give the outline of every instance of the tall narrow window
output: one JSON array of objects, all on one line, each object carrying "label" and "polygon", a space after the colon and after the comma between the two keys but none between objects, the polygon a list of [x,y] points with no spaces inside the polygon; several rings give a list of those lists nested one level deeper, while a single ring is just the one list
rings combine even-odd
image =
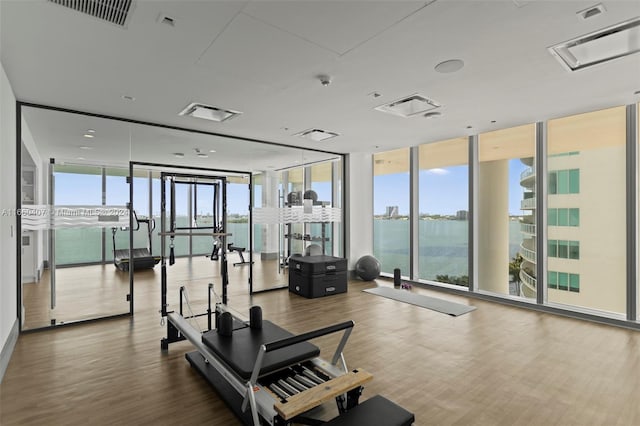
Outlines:
[{"label": "tall narrow window", "polygon": [[[548,207],[563,212],[563,219],[558,218],[558,226],[548,225],[549,248],[547,263],[549,270],[558,271],[558,289],[549,286],[547,301],[615,313],[624,313],[626,309],[626,243],[625,126],[625,107],[619,107],[552,120],[548,124],[548,158],[549,182]],[[551,191],[553,177],[557,175],[557,191]],[[557,240],[557,253],[551,249],[551,240]]]},{"label": "tall narrow window", "polygon": [[375,154],[373,167],[374,175],[373,188],[374,192],[374,256],[381,262],[381,272],[392,273],[395,268],[401,268],[402,275],[409,276],[410,255],[409,188],[409,148]]},{"label": "tall narrow window", "polygon": [[468,286],[468,139],[463,137],[439,142],[421,145],[419,151],[419,277],[423,279],[464,286]]},{"label": "tall narrow window", "polygon": [[478,224],[478,289],[494,293],[530,298],[536,298],[536,227],[535,218],[536,196],[535,153],[535,124],[522,126],[480,134],[479,141]]}]

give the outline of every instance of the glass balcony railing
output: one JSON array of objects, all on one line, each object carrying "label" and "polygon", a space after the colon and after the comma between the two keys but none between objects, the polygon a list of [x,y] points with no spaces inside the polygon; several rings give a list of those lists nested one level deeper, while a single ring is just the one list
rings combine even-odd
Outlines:
[{"label": "glass balcony railing", "polygon": [[522,210],[526,210],[535,209],[536,205],[536,196],[531,198],[521,200],[521,208]]},{"label": "glass balcony railing", "polygon": [[530,167],[528,168],[527,168],[522,172],[520,176],[520,180],[521,182],[525,180],[530,177],[531,177],[535,175],[535,169],[534,169]]},{"label": "glass balcony railing", "polygon": [[520,249],[519,251],[523,258],[534,264],[537,262],[536,257],[536,252],[532,250],[525,248],[521,243]]},{"label": "glass balcony railing", "polygon": [[536,233],[536,226],[535,224],[521,223],[521,232],[533,235],[537,234]]}]

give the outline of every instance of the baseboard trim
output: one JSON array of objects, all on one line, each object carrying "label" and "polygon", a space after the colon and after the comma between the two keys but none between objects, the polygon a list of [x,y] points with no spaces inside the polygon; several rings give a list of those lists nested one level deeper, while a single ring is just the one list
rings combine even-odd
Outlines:
[{"label": "baseboard trim", "polygon": [[19,334],[19,324],[17,319],[16,319],[5,344],[0,352],[0,383],[2,383],[3,378],[14,350]]}]

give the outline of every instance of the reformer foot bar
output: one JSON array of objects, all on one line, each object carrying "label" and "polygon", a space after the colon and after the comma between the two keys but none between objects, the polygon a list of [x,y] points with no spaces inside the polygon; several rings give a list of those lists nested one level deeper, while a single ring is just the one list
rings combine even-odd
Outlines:
[{"label": "reformer foot bar", "polygon": [[[179,334],[191,342],[198,351],[185,354],[188,361],[217,391],[244,424],[256,426],[267,424],[276,426],[297,423],[316,425],[324,422],[306,417],[303,414],[335,397],[340,415],[326,424],[363,425],[361,418],[376,418],[376,426],[408,426],[414,422],[414,415],[382,397],[371,398],[372,402],[356,410],[363,385],[374,377],[365,371],[357,369],[348,372],[342,352],[354,325],[352,320],[298,335],[294,335],[268,321],[260,321],[260,328],[256,329],[247,323],[244,328],[234,328],[229,336],[216,330],[200,333],[180,314],[172,312],[166,317]],[[331,361],[327,362],[318,357],[320,349],[307,341],[312,339],[341,331],[344,332]]]}]

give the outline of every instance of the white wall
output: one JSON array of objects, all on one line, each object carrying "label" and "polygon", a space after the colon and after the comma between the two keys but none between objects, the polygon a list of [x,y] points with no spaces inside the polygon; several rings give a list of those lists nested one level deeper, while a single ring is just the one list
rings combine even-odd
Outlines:
[{"label": "white wall", "polygon": [[0,62],[0,355],[0,381],[14,342],[17,320],[17,281],[16,266],[17,262],[16,249],[16,218],[14,214],[16,207],[16,148],[16,120],[15,97],[3,67]]},{"label": "white wall", "polygon": [[[34,204],[38,205],[43,204],[47,204],[46,195],[46,184],[48,180],[48,159],[45,163],[40,155],[28,124],[23,115],[21,118],[21,136],[23,145],[28,152],[36,167],[35,176],[36,192],[34,195]],[[36,277],[38,277],[42,274],[45,260],[47,260],[45,249],[47,240],[47,233],[42,231],[37,231],[36,234],[35,244],[37,248],[36,253],[36,266],[37,270]]]},{"label": "white wall", "polygon": [[351,272],[355,269],[355,264],[362,255],[373,255],[373,159],[371,153],[352,153],[347,156],[346,179],[347,186],[346,191],[346,215],[347,225],[346,232],[348,236],[347,243],[347,249],[348,267]]}]

